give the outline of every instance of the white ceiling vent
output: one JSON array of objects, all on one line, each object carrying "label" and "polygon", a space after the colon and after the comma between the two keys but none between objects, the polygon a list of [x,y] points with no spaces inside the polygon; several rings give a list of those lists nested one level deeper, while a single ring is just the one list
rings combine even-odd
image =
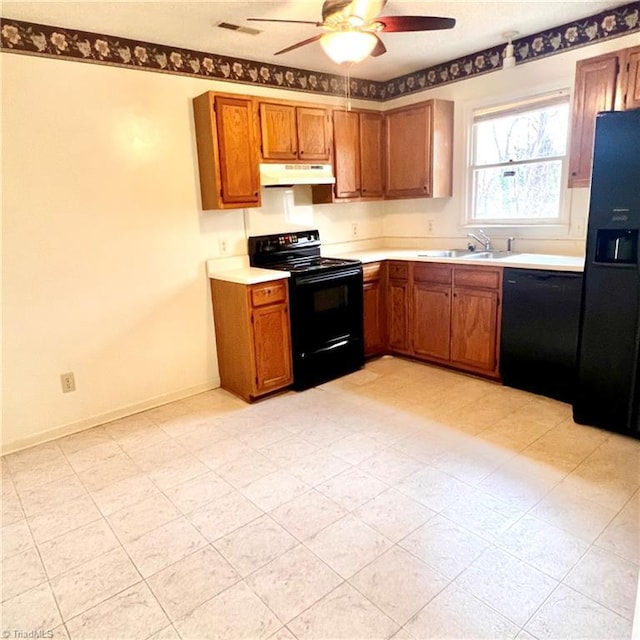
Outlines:
[{"label": "white ceiling vent", "polygon": [[254,36],[259,35],[262,31],[262,30],[221,21],[214,25],[220,28],[234,31]]}]

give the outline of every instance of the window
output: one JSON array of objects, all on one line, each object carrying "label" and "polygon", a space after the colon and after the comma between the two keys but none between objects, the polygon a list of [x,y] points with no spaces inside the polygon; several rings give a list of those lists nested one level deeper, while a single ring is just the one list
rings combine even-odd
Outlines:
[{"label": "window", "polygon": [[569,102],[568,93],[551,97],[546,96],[519,103],[473,111],[471,157],[469,183],[470,187],[470,205],[467,220],[468,224],[524,225],[547,224],[559,224],[561,220],[563,187],[566,177]]}]

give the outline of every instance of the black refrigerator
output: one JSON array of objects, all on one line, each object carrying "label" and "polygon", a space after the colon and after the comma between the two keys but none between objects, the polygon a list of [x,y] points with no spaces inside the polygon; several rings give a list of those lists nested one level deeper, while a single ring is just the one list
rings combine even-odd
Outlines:
[{"label": "black refrigerator", "polygon": [[601,113],[597,116],[593,165],[578,346],[577,382],[573,408],[574,420],[578,423],[595,426],[640,438],[639,410],[640,394],[640,269],[638,246],[640,226],[640,109],[626,111]]}]

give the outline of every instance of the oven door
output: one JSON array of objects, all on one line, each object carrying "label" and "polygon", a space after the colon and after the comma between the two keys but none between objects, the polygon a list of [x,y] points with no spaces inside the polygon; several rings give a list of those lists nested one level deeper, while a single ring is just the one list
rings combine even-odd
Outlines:
[{"label": "oven door", "polygon": [[363,285],[362,266],[337,271],[297,276],[290,280],[290,305],[294,374],[294,389],[304,389],[358,369],[364,364],[363,345]]}]

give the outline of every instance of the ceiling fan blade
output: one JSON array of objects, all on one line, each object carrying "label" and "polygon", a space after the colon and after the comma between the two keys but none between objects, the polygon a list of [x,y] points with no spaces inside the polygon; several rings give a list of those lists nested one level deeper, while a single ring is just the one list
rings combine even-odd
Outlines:
[{"label": "ceiling fan blade", "polygon": [[314,21],[295,20],[279,19],[253,18],[246,18],[247,21],[269,22],[280,23],[310,24],[309,25],[319,26],[322,24]]},{"label": "ceiling fan blade", "polygon": [[447,29],[453,28],[456,24],[456,20],[452,18],[448,18],[424,16],[381,16],[374,21],[382,25],[382,31],[387,32],[398,32],[425,31]]},{"label": "ceiling fan blade", "polygon": [[297,43],[279,51],[273,55],[279,55],[291,51],[319,40],[322,34],[317,35],[303,41]]},{"label": "ceiling fan blade", "polygon": [[376,34],[377,42],[375,46],[370,55],[370,56],[375,57],[382,55],[388,51],[382,40]]}]

